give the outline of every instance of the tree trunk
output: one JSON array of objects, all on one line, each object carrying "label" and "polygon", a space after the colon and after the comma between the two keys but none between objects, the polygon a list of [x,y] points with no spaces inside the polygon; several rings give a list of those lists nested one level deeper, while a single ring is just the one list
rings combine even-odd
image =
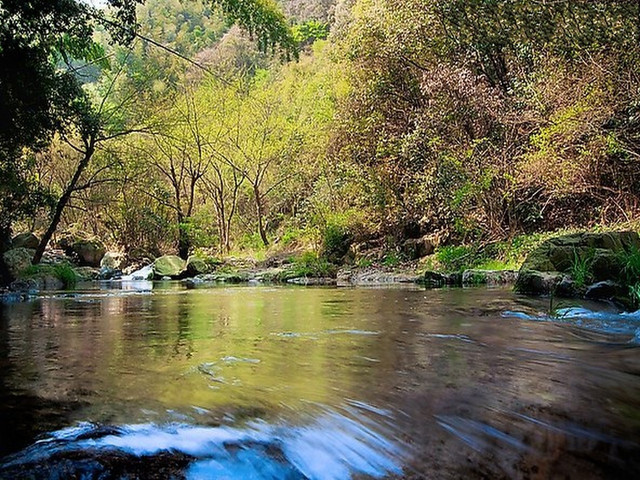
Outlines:
[{"label": "tree trunk", "polygon": [[262,241],[265,247],[269,246],[269,243],[264,226],[263,217],[263,210],[262,199],[258,187],[254,184],[254,197],[255,199],[259,233]]},{"label": "tree trunk", "polygon": [[182,215],[178,215],[178,254],[181,259],[187,260],[188,258],[191,246],[189,236],[189,232],[185,228],[185,222],[186,218]]},{"label": "tree trunk", "polygon": [[95,139],[90,138],[85,151],[84,156],[80,162],[72,179],[57,204],[49,226],[36,250],[35,254],[32,260],[32,264],[36,265],[40,263],[43,254],[48,244],[56,230],[61,219],[64,210],[68,203],[83,172],[89,163],[95,151]]}]

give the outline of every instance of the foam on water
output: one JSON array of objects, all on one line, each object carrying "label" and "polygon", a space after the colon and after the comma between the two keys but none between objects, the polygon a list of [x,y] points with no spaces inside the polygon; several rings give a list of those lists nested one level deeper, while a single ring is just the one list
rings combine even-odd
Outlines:
[{"label": "foam on water", "polygon": [[543,314],[532,315],[522,312],[506,311],[501,315],[506,318],[515,318],[528,320],[563,323],[576,326],[597,332],[602,333],[627,336],[631,335],[630,343],[640,343],[640,310],[633,312],[625,312],[593,311],[585,308],[577,307],[557,309],[553,315]]},{"label": "foam on water", "polygon": [[362,474],[377,478],[390,474],[402,474],[402,460],[406,458],[406,450],[392,435],[392,419],[387,411],[356,402],[338,410],[322,408],[319,414],[306,422],[295,424],[284,422],[269,423],[256,419],[241,427],[231,426],[210,427],[185,424],[158,425],[150,423],[108,427],[85,423],[54,432],[22,451],[7,458],[0,470],[0,477],[7,472],[29,472],[30,465],[40,465],[51,462],[49,467],[55,471],[56,463],[67,454],[75,461],[84,451],[88,457],[100,459],[101,455],[117,453],[139,457],[150,457],[164,453],[185,455],[192,459],[185,472],[187,478],[271,479],[292,478],[326,480],[346,479]]}]

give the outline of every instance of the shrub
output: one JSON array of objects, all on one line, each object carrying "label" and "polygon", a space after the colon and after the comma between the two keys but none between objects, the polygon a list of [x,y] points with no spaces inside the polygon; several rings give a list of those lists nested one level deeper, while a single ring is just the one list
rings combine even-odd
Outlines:
[{"label": "shrub", "polygon": [[72,288],[76,285],[78,278],[76,273],[70,264],[65,263],[52,265],[45,265],[41,264],[37,265],[32,265],[24,271],[24,276],[28,278],[39,278],[47,276],[52,276],[60,280],[63,284],[65,288]]},{"label": "shrub", "polygon": [[314,252],[306,252],[294,258],[292,264],[292,270],[286,273],[288,278],[311,277],[333,277],[337,272],[336,266]]}]

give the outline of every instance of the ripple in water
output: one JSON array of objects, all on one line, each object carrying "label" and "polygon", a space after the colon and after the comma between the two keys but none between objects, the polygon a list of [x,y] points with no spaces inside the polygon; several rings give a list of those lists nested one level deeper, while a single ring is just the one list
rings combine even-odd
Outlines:
[{"label": "ripple in water", "polygon": [[161,472],[167,476],[191,479],[225,478],[232,479],[308,479],[327,480],[348,479],[362,474],[376,479],[391,474],[401,474],[406,448],[394,437],[391,417],[388,412],[356,401],[339,410],[321,409],[321,413],[303,424],[271,423],[255,419],[242,427],[228,426],[211,427],[182,424],[157,425],[152,423],[112,427],[86,423],[54,432],[24,450],[6,458],[0,470],[0,478],[28,477],[65,478],[101,478],[105,474],[110,478],[128,478],[139,475],[140,459],[144,459],[143,476]]},{"label": "ripple in water", "polygon": [[565,323],[596,332],[617,335],[631,336],[630,343],[640,344],[640,310],[633,312],[623,312],[619,313],[602,311],[593,311],[585,308],[574,307],[559,309],[552,315],[544,314],[533,315],[522,312],[506,311],[501,315],[506,318],[517,318],[526,320],[543,321],[561,323]]}]

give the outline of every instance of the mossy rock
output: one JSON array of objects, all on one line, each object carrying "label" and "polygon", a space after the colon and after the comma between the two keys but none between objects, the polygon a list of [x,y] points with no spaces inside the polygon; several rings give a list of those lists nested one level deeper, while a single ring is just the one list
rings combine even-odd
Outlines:
[{"label": "mossy rock", "polygon": [[[522,270],[534,270],[542,272],[569,272],[576,258],[584,258],[592,256],[594,264],[599,263],[599,270],[603,276],[615,274],[617,266],[613,258],[620,253],[635,248],[640,249],[640,238],[636,232],[626,232],[588,233],[582,233],[555,237],[544,242],[531,252],[522,266]],[[603,267],[608,264],[612,265],[609,272]]]},{"label": "mossy rock", "polygon": [[31,262],[35,253],[34,250],[23,248],[22,247],[9,250],[3,254],[3,260],[12,278],[17,278],[25,271],[30,268],[32,264]]},{"label": "mossy rock", "polygon": [[187,262],[183,259],[174,255],[167,255],[156,259],[153,265],[153,269],[154,279],[161,279],[164,277],[169,277],[173,279],[178,279],[186,272]]},{"label": "mossy rock", "polygon": [[565,275],[571,274],[576,261],[587,262],[590,275],[594,281],[619,280],[621,269],[619,258],[621,254],[640,248],[640,236],[635,232],[627,231],[623,232],[591,233],[582,233],[555,237],[544,242],[529,255],[521,268],[515,288],[522,293],[535,294],[545,294],[554,293],[557,286]]},{"label": "mossy rock", "polygon": [[211,269],[210,265],[202,257],[192,256],[188,258],[186,265],[186,271],[188,276],[193,277],[203,274],[210,273]]}]

